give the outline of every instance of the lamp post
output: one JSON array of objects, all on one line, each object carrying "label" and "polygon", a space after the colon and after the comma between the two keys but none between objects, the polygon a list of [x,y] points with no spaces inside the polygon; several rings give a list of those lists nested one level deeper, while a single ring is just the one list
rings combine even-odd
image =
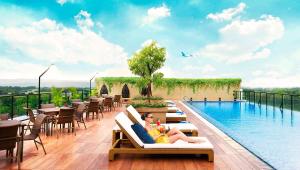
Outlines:
[{"label": "lamp post", "polygon": [[98,73],[96,73],[90,80],[90,87],[89,92],[90,90],[90,97],[91,95],[91,82],[95,77]]},{"label": "lamp post", "polygon": [[41,77],[50,69],[52,65],[53,65],[55,64],[51,64],[39,77],[38,92],[38,108],[41,108],[41,95],[40,91]]}]

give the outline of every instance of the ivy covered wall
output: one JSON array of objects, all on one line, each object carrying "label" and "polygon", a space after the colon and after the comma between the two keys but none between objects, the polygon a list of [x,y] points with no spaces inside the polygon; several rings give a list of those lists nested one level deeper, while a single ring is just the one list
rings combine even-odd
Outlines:
[{"label": "ivy covered wall", "polygon": [[[209,100],[216,100],[220,97],[223,99],[229,100],[233,99],[233,90],[240,90],[241,79],[237,78],[230,78],[208,79],[191,79],[169,78],[165,78],[154,82],[153,85],[154,86],[153,93],[154,96],[160,96],[165,98],[176,99],[181,99],[185,96],[191,98],[201,100],[205,97]],[[143,87],[139,86],[139,77],[103,77],[98,79],[97,77],[96,82],[97,87],[99,90],[104,83],[108,87],[111,94],[120,94],[122,89],[123,85],[127,84],[130,90],[131,96],[129,97],[134,97],[139,95],[139,93]]]}]

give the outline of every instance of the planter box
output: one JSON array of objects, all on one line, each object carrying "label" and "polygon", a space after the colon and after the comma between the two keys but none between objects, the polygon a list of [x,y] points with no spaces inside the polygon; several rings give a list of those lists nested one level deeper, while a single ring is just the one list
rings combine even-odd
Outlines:
[{"label": "planter box", "polygon": [[136,108],[137,111],[141,114],[147,113],[151,113],[153,115],[154,119],[154,123],[156,123],[156,122],[159,118],[161,123],[166,123],[166,114],[168,111],[167,107],[159,108],[152,108],[142,107],[140,108]]},{"label": "planter box", "polygon": [[[131,100],[131,102],[136,103],[148,103],[148,100]],[[150,103],[153,103],[151,104],[156,103],[164,103],[164,100],[150,100]]]}]

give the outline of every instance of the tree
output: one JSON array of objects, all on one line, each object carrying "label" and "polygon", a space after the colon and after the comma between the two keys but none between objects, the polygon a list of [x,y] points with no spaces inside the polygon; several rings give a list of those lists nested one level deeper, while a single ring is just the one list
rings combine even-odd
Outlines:
[{"label": "tree", "polygon": [[140,50],[137,52],[133,54],[132,58],[128,60],[128,64],[130,69],[132,73],[141,77],[141,78],[138,82],[138,86],[141,87],[147,87],[147,96],[149,99],[151,95],[152,97],[152,87],[151,87],[153,82],[157,81],[163,77],[163,73],[155,72],[163,66],[166,59],[166,49],[161,47],[158,47],[157,43],[154,41],[150,44],[145,46]]}]

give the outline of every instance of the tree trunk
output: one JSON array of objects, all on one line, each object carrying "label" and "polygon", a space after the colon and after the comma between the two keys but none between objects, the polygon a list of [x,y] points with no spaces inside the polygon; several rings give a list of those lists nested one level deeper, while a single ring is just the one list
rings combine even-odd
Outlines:
[{"label": "tree trunk", "polygon": [[151,83],[152,82],[148,83],[147,88],[147,93],[148,101],[150,104],[150,97],[152,96]]}]

